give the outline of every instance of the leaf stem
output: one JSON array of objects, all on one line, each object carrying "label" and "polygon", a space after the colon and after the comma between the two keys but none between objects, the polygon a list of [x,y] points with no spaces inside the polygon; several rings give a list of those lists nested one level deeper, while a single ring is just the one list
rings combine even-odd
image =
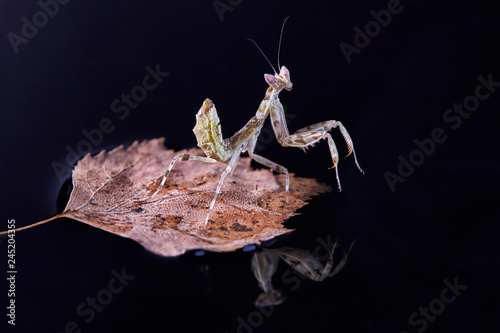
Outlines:
[{"label": "leaf stem", "polygon": [[16,232],[32,228],[46,223],[65,216],[67,214],[63,213],[62,213],[45,220],[40,221],[33,224],[12,230],[2,231],[1,230],[0,235],[8,234],[10,232]]}]

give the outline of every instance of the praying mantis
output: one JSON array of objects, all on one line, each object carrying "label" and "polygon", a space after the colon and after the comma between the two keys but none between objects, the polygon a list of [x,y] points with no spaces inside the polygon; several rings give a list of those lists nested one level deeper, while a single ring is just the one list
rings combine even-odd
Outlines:
[{"label": "praying mantis", "polygon": [[339,155],[334,141],[329,131],[334,128],[338,128],[343,136],[348,148],[348,157],[351,153],[354,155],[355,163],[360,172],[364,174],[357,160],[352,139],[341,122],[334,120],[323,121],[300,129],[293,134],[289,134],[283,106],[280,101],[279,94],[283,89],[290,91],[293,85],[290,79],[290,71],[284,66],[279,66],[279,56],[283,31],[287,16],[282,25],[278,49],[278,62],[279,74],[275,69],[262,51],[254,41],[250,39],[255,45],[273,68],[274,75],[264,73],[264,78],[268,85],[264,98],[261,102],[255,116],[250,119],[244,127],[235,133],[232,137],[224,139],[221,132],[221,124],[214,103],[207,97],[196,115],[196,124],[193,131],[197,139],[198,146],[204,151],[206,157],[184,154],[175,155],[164,175],[162,180],[156,191],[152,196],[156,195],[163,187],[169,174],[177,161],[197,161],[207,163],[215,163],[220,162],[228,165],[222,173],[217,187],[204,222],[205,229],[225,179],[227,175],[231,173],[237,162],[241,153],[246,152],[255,161],[277,172],[285,174],[286,178],[285,191],[289,193],[290,182],[288,169],[264,157],[254,153],[258,138],[266,119],[270,115],[272,127],[278,142],[285,147],[296,147],[304,150],[323,139],[327,140],[336,175],[339,192],[341,188],[337,165],[339,161]]},{"label": "praying mantis", "polygon": [[[280,258],[293,268],[297,272],[301,275],[313,281],[321,282],[328,277],[334,276],[345,266],[350,252],[356,240],[352,242],[347,251],[344,251],[343,256],[337,264],[334,264],[334,254],[336,249],[340,246],[337,239],[333,245],[332,249],[327,249],[329,254],[326,262],[323,264],[315,254],[306,250],[290,247],[286,247],[270,249],[263,248],[253,254],[251,262],[252,270],[258,282],[260,288],[263,292],[259,296],[255,302],[256,306],[261,307],[272,306],[281,304],[284,300],[283,294],[278,290],[274,289],[272,282],[272,278],[277,270]],[[286,273],[282,277],[283,281],[285,277]]]}]

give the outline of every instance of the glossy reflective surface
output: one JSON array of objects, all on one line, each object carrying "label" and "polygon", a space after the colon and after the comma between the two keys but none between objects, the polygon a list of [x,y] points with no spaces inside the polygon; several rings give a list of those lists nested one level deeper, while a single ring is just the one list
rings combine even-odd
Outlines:
[{"label": "glossy reflective surface", "polygon": [[[262,292],[251,269],[252,252],[189,254],[171,259],[153,255],[135,243],[72,220],[59,220],[16,235],[16,326],[7,326],[6,239],[0,237],[1,332],[218,332],[497,332],[500,324],[498,213],[499,132],[496,117],[500,105],[499,16],[494,4],[417,1],[336,2],[330,1],[168,1],[152,3],[141,1],[68,2],[44,16],[39,2],[20,0],[0,3],[0,31],[4,32],[0,50],[2,117],[1,209],[3,231],[11,218],[21,227],[54,215],[65,200],[57,198],[75,160],[88,151],[94,153],[138,140],[164,136],[169,147],[180,149],[197,145],[192,130],[196,113],[205,97],[216,103],[224,134],[229,137],[254,115],[267,87],[263,75],[273,71],[247,38],[255,39],[274,64],[282,20],[290,14],[283,37],[280,62],[292,72],[294,88],[280,95],[291,132],[313,123],[331,119],[342,121],[356,145],[357,158],[367,175],[359,175],[352,158],[340,159],[339,170],[343,191],[317,196],[286,224],[297,231],[263,247],[268,248],[294,247],[314,254],[319,238],[332,247],[337,236],[344,250],[357,239],[341,272],[319,283],[303,277],[281,260],[271,284],[286,299],[275,307],[255,307],[254,302]],[[277,145],[271,126],[265,124],[255,152],[281,164],[300,177],[313,177],[336,188],[336,182],[326,144],[319,144],[306,152]],[[16,54],[7,34],[23,35],[24,18],[41,26],[36,30],[25,27],[27,44],[22,41]],[[346,154],[339,134],[333,132],[341,157]],[[220,15],[221,2],[232,7]],[[325,264],[324,251],[315,253]]]}]

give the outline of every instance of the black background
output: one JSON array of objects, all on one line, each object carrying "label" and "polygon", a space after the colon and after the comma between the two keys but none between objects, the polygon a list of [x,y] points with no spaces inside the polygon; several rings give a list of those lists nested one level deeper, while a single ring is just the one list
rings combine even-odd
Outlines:
[{"label": "black background", "polygon": [[[359,238],[342,273],[323,282],[302,281],[296,291],[281,278],[289,268],[282,262],[273,283],[288,298],[266,317],[253,304],[260,291],[250,269],[251,252],[208,253],[200,258],[191,253],[173,259],[150,254],[137,243],[65,218],[16,234],[16,327],[5,324],[7,240],[1,237],[1,326],[13,332],[64,332],[66,323],[74,321],[82,332],[306,332],[497,332],[500,327],[498,222],[498,126],[499,91],[494,92],[454,131],[442,118],[446,110],[474,93],[480,75],[500,82],[500,12],[484,2],[401,0],[402,10],[348,63],[339,46],[343,41],[352,45],[356,26],[362,28],[373,18],[369,11],[386,9],[388,1],[233,1],[232,11],[224,11],[222,22],[211,1],[69,1],[16,53],[6,35],[11,32],[21,34],[23,15],[31,20],[40,7],[35,0],[0,1],[0,69],[2,110],[1,131],[2,231],[7,228],[7,219],[15,219],[17,228],[51,217],[65,207],[68,173],[59,178],[51,167],[55,161],[67,166],[65,146],[75,148],[85,138],[81,131],[97,128],[102,118],[110,118],[116,128],[93,147],[93,153],[138,140],[165,137],[167,146],[177,149],[195,146],[194,117],[206,96],[216,103],[225,136],[230,136],[254,114],[266,89],[263,74],[273,71],[247,38],[254,38],[275,65],[280,28],[284,18],[290,16],[285,29],[280,62],[290,70],[295,89],[280,96],[290,118],[290,131],[327,119],[341,120],[352,136],[365,177],[358,172],[351,157],[340,161],[339,169],[344,191],[317,196],[286,224],[297,231],[273,243],[314,250],[318,238],[337,237],[346,245]],[[264,139],[260,152],[302,177],[313,177],[336,188],[336,183],[326,143],[322,142],[306,153]],[[397,183],[392,192],[383,174],[387,171],[397,173],[400,155],[407,159],[416,148],[414,139],[429,139],[434,128],[443,128],[448,138],[402,183]],[[141,83],[149,65],[171,74],[122,120],[111,109],[111,102]],[[89,323],[75,311],[78,305],[108,286],[114,269],[136,277]],[[410,324],[409,317],[441,296],[445,278],[468,287],[427,326]],[[342,156],[347,152],[339,132],[332,131]]]}]

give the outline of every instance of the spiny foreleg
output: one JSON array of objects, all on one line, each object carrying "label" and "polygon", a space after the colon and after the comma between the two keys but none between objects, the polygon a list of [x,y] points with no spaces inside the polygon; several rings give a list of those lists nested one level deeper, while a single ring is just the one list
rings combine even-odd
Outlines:
[{"label": "spiny foreleg", "polygon": [[297,271],[303,275],[314,281],[322,281],[327,277],[331,277],[335,275],[345,266],[350,252],[356,240],[352,243],[347,251],[343,253],[341,260],[337,265],[334,265],[334,257],[335,249],[340,246],[337,239],[329,253],[327,261],[324,266],[313,254],[308,251],[289,247],[273,249],[274,252],[278,254],[281,258]]},{"label": "spiny foreleg", "polygon": [[[305,127],[299,130],[292,135],[288,135],[282,139],[280,143],[284,146],[292,147],[296,147],[304,149],[314,144],[323,139],[326,139],[329,145],[329,148],[333,163],[333,166],[336,170],[336,176],[339,190],[341,190],[341,186],[337,166],[339,159],[338,151],[335,144],[334,140],[328,132],[333,128],[339,128],[340,132],[341,132],[348,147],[348,157],[351,153],[354,155],[355,163],[358,169],[364,174],[364,172],[359,165],[355,151],[353,142],[349,134],[341,122],[333,120],[329,120]],[[273,113],[271,113],[271,118],[273,118]]]}]

